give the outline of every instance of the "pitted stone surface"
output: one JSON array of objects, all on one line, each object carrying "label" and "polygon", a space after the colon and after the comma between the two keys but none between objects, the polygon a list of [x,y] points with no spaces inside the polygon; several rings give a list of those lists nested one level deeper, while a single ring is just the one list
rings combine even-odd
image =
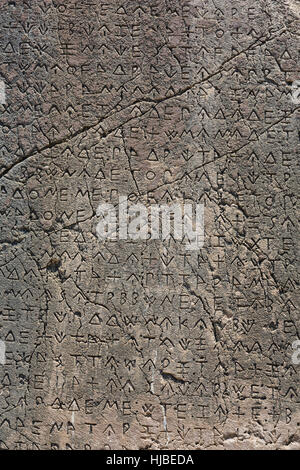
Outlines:
[{"label": "pitted stone surface", "polygon": [[[1,1],[0,72],[0,194],[1,200],[0,261],[0,448],[8,449],[300,449],[299,375],[300,361],[296,342],[299,338],[297,251],[299,247],[298,223],[299,163],[299,105],[297,88],[292,95],[292,84],[299,79],[299,2],[295,0],[153,0]],[[102,202],[117,204],[120,194],[144,205],[191,202],[205,206],[205,243],[199,251],[187,251],[182,240],[101,241],[96,237],[97,207]]]}]

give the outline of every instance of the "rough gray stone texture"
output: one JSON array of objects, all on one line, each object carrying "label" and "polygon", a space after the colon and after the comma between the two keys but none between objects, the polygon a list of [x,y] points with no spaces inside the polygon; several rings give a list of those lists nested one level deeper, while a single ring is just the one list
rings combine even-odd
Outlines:
[{"label": "rough gray stone texture", "polygon": [[[0,441],[2,449],[300,449],[299,369],[297,352],[291,346],[300,338],[297,304],[297,273],[299,165],[299,105],[291,100],[291,84],[299,78],[299,0],[147,0],[30,0],[0,1],[0,77],[6,88],[1,90],[0,185],[1,204],[0,261],[1,309],[0,314]],[[173,240],[100,242],[96,236],[97,206],[104,201],[116,204],[120,194],[144,203],[191,202],[205,204],[205,245],[200,251],[187,252],[183,242]]]}]

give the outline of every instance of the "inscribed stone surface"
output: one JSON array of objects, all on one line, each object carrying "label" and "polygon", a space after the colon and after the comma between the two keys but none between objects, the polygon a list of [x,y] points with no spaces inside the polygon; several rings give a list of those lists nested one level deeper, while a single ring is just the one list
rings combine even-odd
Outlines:
[{"label": "inscribed stone surface", "polygon": [[[297,276],[299,164],[299,4],[299,0],[148,0],[68,0],[0,1],[0,74],[0,198],[1,221],[0,238],[0,443],[2,449],[300,449],[299,374]],[[118,206],[119,196],[127,196],[131,204],[204,204],[204,245],[198,250],[187,250],[185,239],[100,240],[97,234],[97,208],[102,202]]]}]

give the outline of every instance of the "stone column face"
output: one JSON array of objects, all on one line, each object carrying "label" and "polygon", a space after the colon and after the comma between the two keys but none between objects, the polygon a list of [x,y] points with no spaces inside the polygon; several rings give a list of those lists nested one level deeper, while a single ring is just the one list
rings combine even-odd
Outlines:
[{"label": "stone column face", "polygon": [[[299,2],[295,0],[150,0],[143,2],[136,0],[30,0],[0,1],[0,222],[0,449],[300,449],[299,379],[300,351],[297,262],[299,210],[297,204],[299,189],[299,115],[300,93],[299,50]],[[204,230],[200,222],[194,245],[188,232],[189,208],[204,210]],[[115,231],[105,232],[109,215]],[[154,211],[160,214],[154,231]]]}]

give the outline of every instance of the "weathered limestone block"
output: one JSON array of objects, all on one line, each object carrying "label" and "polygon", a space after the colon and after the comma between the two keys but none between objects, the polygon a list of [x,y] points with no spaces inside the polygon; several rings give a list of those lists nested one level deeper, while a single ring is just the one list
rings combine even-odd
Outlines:
[{"label": "weathered limestone block", "polygon": [[[299,246],[299,128],[300,81],[299,64],[299,2],[295,0],[146,0],[30,0],[1,1],[0,72],[0,195],[1,199],[0,264],[0,448],[9,449],[300,449],[299,377],[300,352],[297,257]],[[140,203],[148,209],[157,205],[204,205],[204,243],[196,249],[187,249],[188,237],[129,238],[99,239],[100,203],[118,206],[120,196],[127,196],[129,205]]]}]

